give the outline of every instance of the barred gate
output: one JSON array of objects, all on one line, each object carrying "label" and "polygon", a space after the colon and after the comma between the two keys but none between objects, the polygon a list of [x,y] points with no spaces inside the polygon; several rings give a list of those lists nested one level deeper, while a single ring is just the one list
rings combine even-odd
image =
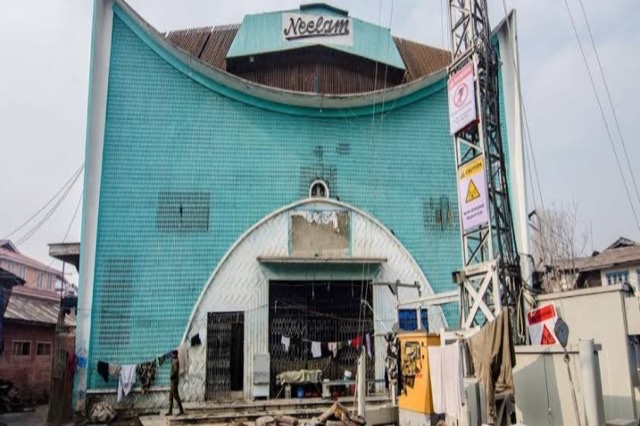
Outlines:
[{"label": "barred gate", "polygon": [[223,401],[232,399],[232,392],[243,390],[244,345],[244,312],[238,312],[226,313],[208,312],[207,331],[206,391],[205,398],[209,401]]},{"label": "barred gate", "polygon": [[[352,339],[374,328],[372,313],[370,309],[362,310],[361,298],[366,300],[372,305],[372,285],[368,282],[335,281],[329,282],[270,282],[269,301],[269,351],[271,359],[271,393],[273,397],[278,391],[275,378],[280,372],[304,369],[321,369],[324,378],[341,379],[345,370],[351,371],[355,377],[358,355],[357,348],[345,348],[339,351],[337,358],[330,356],[314,359],[310,354],[310,341],[329,342],[340,342]],[[373,380],[375,373],[375,362],[367,362],[367,379]],[[281,342],[282,335],[292,338],[288,353]]]}]

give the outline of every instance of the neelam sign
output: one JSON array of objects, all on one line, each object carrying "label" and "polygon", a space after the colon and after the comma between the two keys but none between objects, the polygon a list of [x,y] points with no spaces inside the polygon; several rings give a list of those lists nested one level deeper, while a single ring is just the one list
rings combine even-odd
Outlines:
[{"label": "neelam sign", "polygon": [[308,43],[324,43],[346,45],[353,45],[353,21],[351,18],[319,15],[307,15],[292,13],[282,13],[282,33],[285,40],[290,41],[296,41]]}]

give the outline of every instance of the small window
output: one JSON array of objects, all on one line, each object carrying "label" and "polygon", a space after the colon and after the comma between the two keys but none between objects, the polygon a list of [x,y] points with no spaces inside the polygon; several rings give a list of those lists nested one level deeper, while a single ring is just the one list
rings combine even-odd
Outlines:
[{"label": "small window", "polygon": [[30,354],[30,342],[20,341],[14,341],[13,344],[13,352],[12,352],[14,356],[29,356]]},{"label": "small window", "polygon": [[18,275],[19,277],[24,279],[26,276],[26,269],[24,265],[20,265],[19,267],[19,271]]},{"label": "small window", "polygon": [[614,272],[611,272],[606,274],[607,284],[609,285],[622,284],[628,284],[629,282],[629,272],[627,271],[618,271]]},{"label": "small window", "polygon": [[52,275],[48,275],[47,278],[47,287],[48,289],[52,289],[53,285],[53,277]]},{"label": "small window", "polygon": [[320,180],[316,180],[311,184],[309,192],[309,197],[313,197],[328,198],[329,196],[329,190],[328,186],[324,181]]},{"label": "small window", "polygon": [[38,288],[42,288],[43,286],[43,281],[44,275],[42,272],[38,272],[37,279],[37,286]]},{"label": "small window", "polygon": [[7,271],[13,273],[14,271],[14,263],[12,261],[8,261],[7,264]]},{"label": "small window", "polygon": [[47,356],[51,354],[51,343],[44,343],[38,342],[37,345],[36,355],[39,356]]}]

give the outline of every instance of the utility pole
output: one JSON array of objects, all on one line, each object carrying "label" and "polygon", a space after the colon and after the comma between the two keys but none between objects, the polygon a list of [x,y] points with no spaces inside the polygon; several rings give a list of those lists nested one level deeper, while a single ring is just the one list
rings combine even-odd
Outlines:
[{"label": "utility pole", "polygon": [[504,147],[500,130],[498,70],[499,66],[497,54],[492,46],[487,0],[449,0],[449,14],[451,29],[452,63],[449,68],[449,105],[451,130],[454,140],[458,184],[460,224],[462,239],[463,267],[461,271],[454,273],[454,279],[460,286],[461,327],[468,329],[482,324],[483,317],[490,321],[506,307],[523,309],[522,284],[520,262],[516,247],[505,163]]}]

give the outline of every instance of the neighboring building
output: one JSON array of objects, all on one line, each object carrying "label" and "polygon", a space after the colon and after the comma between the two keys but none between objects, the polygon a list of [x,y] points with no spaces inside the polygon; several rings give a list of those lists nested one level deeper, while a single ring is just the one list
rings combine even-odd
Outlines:
[{"label": "neighboring building", "polygon": [[25,280],[25,285],[14,288],[18,293],[31,294],[55,294],[63,281],[63,276],[62,272],[38,261],[22,254],[10,240],[0,240],[0,266],[10,272]]},{"label": "neighboring building", "polygon": [[[48,401],[51,375],[53,347],[55,332],[60,306],[60,298],[53,294],[30,295],[17,292],[13,291],[4,318],[3,337],[5,349],[0,359],[0,378],[13,382],[20,392],[22,398],[27,401],[39,402]],[[65,325],[75,327],[75,320],[70,316],[65,319]]]},{"label": "neighboring building", "polygon": [[[52,350],[61,299],[56,289],[64,282],[62,273],[19,252],[13,243],[4,239],[0,244],[0,267],[10,271],[25,283],[21,286],[15,286],[12,291],[3,320],[3,337],[4,351],[0,359],[0,378],[13,382],[25,400],[40,402],[48,399],[52,364]],[[65,319],[66,326],[75,327],[75,320],[71,317]]]},{"label": "neighboring building", "polygon": [[559,268],[564,274],[564,282],[572,288],[584,288],[604,286],[616,284],[628,284],[637,293],[640,289],[640,243],[621,237],[603,251],[595,253],[591,256],[578,258],[571,262],[564,262]]},{"label": "neighboring building", "polygon": [[[298,9],[246,16],[241,24],[159,33],[121,0],[98,0],[95,12],[79,283],[77,351],[81,364],[76,373],[75,399],[82,410],[88,397],[114,403],[117,380],[104,381],[95,369],[98,361],[123,365],[150,361],[200,332],[204,345],[189,349],[189,372],[180,380],[185,401],[219,400],[236,396],[253,397],[257,355],[267,355],[270,394],[276,396],[275,374],[288,370],[319,368],[327,378],[336,378],[355,365],[357,351],[347,347],[334,359],[309,355],[309,341],[332,342],[352,339],[367,331],[375,331],[373,356],[367,374],[370,379],[384,380],[384,334],[397,320],[396,303],[455,288],[450,275],[462,264],[454,148],[449,129],[447,86],[448,52],[391,36],[390,30],[349,16],[347,12],[319,3]],[[501,54],[501,126],[506,151],[518,245],[527,253],[526,211],[515,59],[514,15],[495,30],[495,42]],[[124,405],[141,408],[165,404],[169,369],[163,364],[150,392],[142,394],[137,386]],[[430,309],[420,322],[431,330],[458,325],[457,310]],[[394,294],[385,283],[418,283]],[[297,343],[286,351],[281,342],[287,336]]]}]

